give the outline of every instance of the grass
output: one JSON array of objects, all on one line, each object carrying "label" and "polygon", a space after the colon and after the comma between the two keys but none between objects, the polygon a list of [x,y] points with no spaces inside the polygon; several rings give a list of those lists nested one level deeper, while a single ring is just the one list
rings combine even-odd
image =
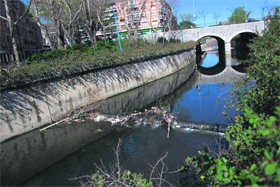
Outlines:
[{"label": "grass", "polygon": [[129,47],[125,41],[123,41],[123,53],[120,52],[116,43],[109,45],[100,45],[93,50],[84,48],[80,49],[76,47],[75,49],[66,49],[65,52],[61,51],[62,55],[56,51],[52,52],[50,54],[35,55],[33,60],[26,63],[9,73],[2,70],[0,76],[0,89],[15,87],[25,85],[29,83],[50,79],[58,77],[62,77],[86,71],[97,70],[101,68],[105,68],[137,61],[139,61],[151,58],[155,58],[184,50],[192,49],[197,44],[196,42],[180,43],[167,43],[163,45],[162,43],[148,44],[143,42],[139,44],[137,48]]}]

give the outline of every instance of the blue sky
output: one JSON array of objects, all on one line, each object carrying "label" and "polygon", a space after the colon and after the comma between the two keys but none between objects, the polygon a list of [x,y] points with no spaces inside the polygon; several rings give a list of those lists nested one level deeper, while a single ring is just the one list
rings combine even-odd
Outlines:
[{"label": "blue sky", "polygon": [[280,0],[177,0],[176,3],[174,10],[174,13],[177,17],[179,22],[180,20],[179,15],[183,12],[192,13],[193,15],[193,1],[194,3],[194,9],[196,16],[197,14],[197,19],[196,24],[197,22],[198,26],[204,26],[204,20],[203,16],[200,15],[200,12],[204,12],[207,13],[205,20],[206,25],[216,24],[216,20],[213,16],[213,12],[219,15],[218,23],[220,21],[226,21],[227,19],[231,14],[231,13],[234,9],[235,8],[243,5],[246,11],[251,11],[251,18],[260,19],[261,19],[262,15],[262,8],[265,7],[265,8],[274,5],[280,6]]}]

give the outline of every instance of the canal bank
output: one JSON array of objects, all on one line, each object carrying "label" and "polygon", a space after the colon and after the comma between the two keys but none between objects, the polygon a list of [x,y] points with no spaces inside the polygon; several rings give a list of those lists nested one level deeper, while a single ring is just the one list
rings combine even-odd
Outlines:
[{"label": "canal bank", "polygon": [[0,142],[33,130],[42,126],[53,123],[63,118],[74,110],[104,99],[111,97],[172,74],[183,68],[187,68],[189,76],[195,69],[195,49],[190,49],[167,55],[114,67],[97,70],[83,74],[61,79],[57,79],[37,82],[23,87],[3,90],[1,90],[0,119],[0,128],[1,136]]}]

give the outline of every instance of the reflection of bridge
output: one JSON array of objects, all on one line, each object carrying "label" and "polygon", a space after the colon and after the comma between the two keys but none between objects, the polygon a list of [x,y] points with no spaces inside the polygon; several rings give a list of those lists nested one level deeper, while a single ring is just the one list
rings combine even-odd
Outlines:
[{"label": "reflection of bridge", "polygon": [[221,73],[214,75],[205,75],[201,73],[198,73],[196,84],[206,84],[223,83],[227,83],[234,82],[245,76],[245,73],[241,73],[235,70],[231,67],[227,66]]},{"label": "reflection of bridge", "polygon": [[[243,33],[251,33],[255,34],[260,35],[265,28],[265,22],[263,21],[257,21],[259,22],[254,22],[244,23],[238,24],[224,25],[209,27],[202,28],[188,29],[180,31],[172,31],[169,35],[168,31],[166,34],[166,38],[170,38],[170,37],[185,41],[193,40],[196,41],[204,37],[213,37],[217,39],[218,41],[223,43],[225,47],[226,54],[230,54],[231,52],[231,40],[236,36]],[[159,37],[163,36],[163,33],[154,33],[156,34],[152,34],[144,35],[143,38],[150,40]]]}]

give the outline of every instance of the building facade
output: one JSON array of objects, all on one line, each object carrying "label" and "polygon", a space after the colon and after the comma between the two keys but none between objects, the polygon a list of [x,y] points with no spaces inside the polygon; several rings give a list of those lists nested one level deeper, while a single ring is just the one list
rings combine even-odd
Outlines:
[{"label": "building facade", "polygon": [[[115,27],[114,16],[113,11],[114,11],[117,19],[118,29],[121,35],[127,33],[128,29],[128,25],[132,23],[133,27],[129,27],[134,31],[136,24],[139,25],[137,29],[139,33],[144,33],[153,32],[157,30],[160,30],[167,25],[171,12],[170,8],[165,6],[161,6],[161,0],[110,0],[108,6],[105,11],[105,19],[112,19],[112,26],[114,32],[116,31]],[[100,31],[98,34],[99,35],[103,34]]]},{"label": "building facade", "polygon": [[[39,49],[41,49],[43,45],[43,41],[40,29],[38,25],[32,20],[32,15],[28,14],[15,26],[15,32],[20,58],[22,60],[26,59],[28,56]],[[2,67],[6,65],[10,62],[14,60],[12,45],[12,40],[9,29],[9,23],[5,20],[0,18],[0,61]],[[23,15],[25,11],[25,5],[19,0],[9,0],[8,5],[10,9],[12,20],[16,19]],[[0,14],[2,17],[6,17],[6,12],[4,4],[4,0],[0,0]]]}]

